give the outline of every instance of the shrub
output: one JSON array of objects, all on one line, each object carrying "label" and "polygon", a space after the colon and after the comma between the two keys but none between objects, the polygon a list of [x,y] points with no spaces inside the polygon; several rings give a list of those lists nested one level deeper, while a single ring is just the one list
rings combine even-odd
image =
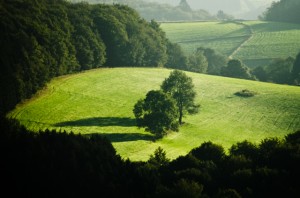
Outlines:
[{"label": "shrub", "polygon": [[247,90],[249,89],[245,89],[240,91],[239,91],[234,94],[234,95],[242,97],[252,97],[256,95],[257,93],[253,91]]}]

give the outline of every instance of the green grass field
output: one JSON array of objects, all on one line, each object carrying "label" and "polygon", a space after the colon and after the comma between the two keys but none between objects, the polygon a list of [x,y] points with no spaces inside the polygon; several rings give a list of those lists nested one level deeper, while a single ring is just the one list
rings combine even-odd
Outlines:
[{"label": "green grass field", "polygon": [[268,64],[272,59],[281,58],[286,58],[289,56],[295,57],[298,52],[300,52],[300,25],[296,24],[256,21],[246,21],[241,23],[225,22],[198,22],[176,23],[162,23],[161,26],[170,40],[181,45],[186,54],[192,54],[199,46],[211,48],[227,56],[240,59],[250,67]]},{"label": "green grass field", "polygon": [[[209,140],[222,145],[227,148],[237,141],[248,140],[258,144],[264,137],[283,137],[287,134],[300,129],[300,87],[273,84],[192,73],[187,72],[193,79],[197,93],[197,100],[201,105],[201,113],[183,118],[185,123],[180,129],[180,132],[172,132],[162,139],[153,143],[151,135],[143,130],[136,127],[132,109],[137,100],[143,97],[149,90],[158,89],[163,80],[169,75],[170,70],[164,69],[142,68],[117,68],[115,69],[103,69],[93,70],[78,74],[60,77],[53,80],[44,89],[31,99],[17,106],[17,108],[7,115],[17,119],[28,128],[35,131],[49,129],[65,130],[71,132],[85,134],[101,133],[109,138],[119,154],[124,158],[129,158],[133,160],[146,160],[159,145],[165,149],[169,158],[173,159],[188,152],[202,143]],[[233,93],[245,89],[257,92],[256,96],[249,98],[238,97]]]}]

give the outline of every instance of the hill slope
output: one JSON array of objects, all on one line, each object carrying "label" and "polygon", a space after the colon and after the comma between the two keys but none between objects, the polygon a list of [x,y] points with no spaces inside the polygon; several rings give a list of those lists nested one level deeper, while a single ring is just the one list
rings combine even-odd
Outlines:
[{"label": "hill slope", "polygon": [[[158,89],[163,80],[169,75],[170,70],[163,69],[127,68],[118,68],[114,69],[100,69],[54,79],[48,84],[46,88],[31,100],[19,105],[9,116],[17,119],[28,128],[36,131],[40,129],[53,128],[84,134],[101,133],[107,136],[112,142],[117,151],[122,157],[134,160],[146,160],[159,145],[167,151],[167,157],[174,158],[185,154],[193,148],[208,140],[224,145],[225,149],[237,141],[248,140],[254,142],[258,142],[263,138],[276,136],[281,137],[300,128],[300,87],[295,87],[257,82],[191,73],[186,73],[192,77],[198,95],[197,100],[202,106],[199,114],[185,117],[183,122],[187,122],[180,129],[179,133],[173,132],[163,139],[152,143],[152,136],[143,130],[136,127],[132,109],[138,99],[144,97],[147,92],[152,89]],[[248,89],[259,93],[254,98],[242,98],[234,95],[234,93],[243,89]]]},{"label": "hill slope", "polygon": [[187,54],[193,53],[199,46],[208,47],[220,52],[225,55],[240,59],[249,66],[261,66],[268,64],[272,59],[281,58],[286,58],[289,56],[295,57],[300,49],[300,24],[294,24],[273,22],[251,21],[247,21],[242,23],[234,22],[204,22],[182,23],[162,23],[161,28],[165,31],[168,38],[173,42],[179,43]]}]

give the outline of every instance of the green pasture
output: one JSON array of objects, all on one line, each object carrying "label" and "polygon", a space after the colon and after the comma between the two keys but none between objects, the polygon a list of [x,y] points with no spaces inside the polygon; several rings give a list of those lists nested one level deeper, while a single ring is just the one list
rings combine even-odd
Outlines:
[{"label": "green pasture", "polygon": [[161,28],[165,31],[168,38],[173,42],[180,44],[186,54],[190,54],[194,52],[198,47],[207,47],[215,49],[220,52],[228,56],[249,36],[249,32],[247,28],[243,25],[235,23],[218,22],[215,21],[211,22],[194,22],[162,23]]},{"label": "green pasture", "polygon": [[227,56],[234,55],[231,57],[240,59],[249,66],[252,67],[261,65],[262,66],[267,64],[274,59],[279,58],[286,58],[290,56],[295,57],[300,50],[300,24],[295,24],[274,22],[256,21],[246,21],[242,22],[198,22],[176,23],[162,23],[161,26],[170,40],[181,45],[186,54],[192,54],[199,46],[211,48]]},{"label": "green pasture", "polygon": [[[197,94],[197,100],[201,105],[201,110],[198,114],[184,117],[185,124],[181,127],[179,132],[172,132],[162,139],[156,142],[152,141],[152,135],[136,127],[132,109],[137,100],[143,97],[149,90],[158,89],[163,80],[168,76],[171,70],[152,68],[116,68],[114,69],[103,69],[93,70],[77,74],[60,77],[53,80],[41,91],[31,99],[17,106],[15,110],[9,113],[8,116],[17,119],[29,129],[36,131],[47,129],[53,129],[70,132],[79,133],[86,135],[96,133],[102,134],[109,138],[119,154],[124,158],[128,158],[132,160],[147,160],[156,148],[161,145],[166,151],[168,157],[172,159],[185,154],[205,141],[211,141],[223,145],[226,149],[238,141],[248,140],[258,144],[263,138],[272,137],[282,138],[287,134],[300,129],[300,87],[273,84],[192,73],[186,72],[193,80]],[[245,98],[235,96],[234,93],[245,89],[259,93],[253,97]]]}]

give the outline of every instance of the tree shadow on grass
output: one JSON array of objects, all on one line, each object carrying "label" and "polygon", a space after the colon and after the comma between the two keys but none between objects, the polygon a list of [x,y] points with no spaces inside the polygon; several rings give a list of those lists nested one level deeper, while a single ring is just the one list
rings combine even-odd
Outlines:
[{"label": "tree shadow on grass", "polygon": [[90,134],[86,134],[87,137],[96,135],[103,136],[110,140],[112,142],[124,142],[137,141],[141,140],[148,141],[155,141],[155,136],[151,135],[151,134],[133,133],[94,133]]},{"label": "tree shadow on grass", "polygon": [[136,120],[131,118],[125,117],[124,118],[120,117],[92,117],[90,118],[86,118],[77,120],[61,122],[54,124],[54,126],[59,127],[63,127],[72,126],[76,127],[93,126],[98,126],[102,127],[109,126],[116,126],[129,127],[136,126]]}]

